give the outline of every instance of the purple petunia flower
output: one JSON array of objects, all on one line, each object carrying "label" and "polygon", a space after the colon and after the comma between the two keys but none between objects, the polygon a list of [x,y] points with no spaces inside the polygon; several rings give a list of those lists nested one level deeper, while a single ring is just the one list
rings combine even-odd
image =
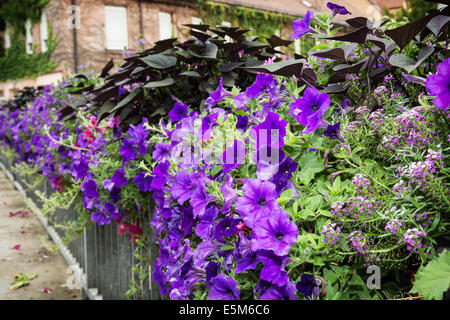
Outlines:
[{"label": "purple petunia flower", "polygon": [[77,181],[82,178],[86,178],[88,175],[89,169],[89,165],[87,161],[83,158],[80,158],[76,163],[73,170],[73,175],[75,179],[75,181]]},{"label": "purple petunia flower", "polygon": [[323,132],[323,135],[329,139],[339,140],[340,141],[344,143],[345,143],[345,141],[343,137],[341,136],[340,131],[340,122],[335,123],[337,124],[332,125],[328,125],[327,129]]},{"label": "purple petunia flower", "polygon": [[209,283],[211,279],[215,278],[219,273],[220,271],[220,264],[217,262],[210,261],[207,265],[205,269],[206,273],[206,282]]},{"label": "purple petunia flower", "polygon": [[282,287],[289,283],[289,278],[284,268],[286,261],[286,257],[280,257],[274,254],[273,251],[267,250],[259,250],[257,253],[258,260],[262,262],[264,266],[261,270],[260,279],[267,281],[277,286]]},{"label": "purple petunia flower", "polygon": [[319,296],[319,287],[316,282],[314,275],[312,275],[302,274],[300,283],[299,281],[296,286],[298,291],[303,293],[304,294],[306,298],[310,298],[313,294],[313,292],[315,296]]},{"label": "purple petunia flower", "polygon": [[234,189],[234,184],[231,175],[227,174],[225,180],[223,184],[220,188],[221,189],[224,201],[224,205],[222,209],[221,208],[221,212],[225,213],[229,212],[234,202],[238,197],[237,193]]},{"label": "purple petunia flower", "polygon": [[223,86],[223,78],[221,77],[219,81],[219,84],[216,90],[212,93],[210,95],[205,101],[205,105],[212,107],[223,100],[225,97],[232,96],[232,94],[224,89]]},{"label": "purple petunia flower", "polygon": [[137,156],[136,148],[135,147],[133,143],[130,139],[124,139],[122,144],[120,148],[120,154],[121,154],[123,158],[123,162],[126,163],[127,161],[135,159]]},{"label": "purple petunia flower", "polygon": [[218,239],[219,240],[223,237],[227,238],[228,237],[237,233],[237,226],[239,222],[239,219],[236,219],[230,216],[227,216],[219,222],[216,226],[214,234],[214,238]]},{"label": "purple petunia flower", "polygon": [[192,207],[194,211],[194,217],[195,219],[198,215],[202,215],[204,213],[207,206],[210,200],[210,196],[205,192],[205,188],[203,185],[199,184],[196,188],[194,192],[191,196],[190,204]]},{"label": "purple petunia flower", "polygon": [[158,161],[162,161],[166,159],[170,156],[172,148],[172,145],[168,143],[160,142],[155,145],[154,150],[152,154],[153,160]]},{"label": "purple petunia flower", "polygon": [[248,116],[243,116],[239,115],[238,114],[237,119],[236,129],[241,130],[245,132],[247,130],[249,121],[248,120]]},{"label": "purple petunia flower", "polygon": [[260,249],[272,250],[277,256],[284,256],[288,254],[290,250],[290,245],[295,243],[297,241],[298,233],[298,226],[292,221],[291,221],[287,213],[283,210],[280,209],[276,211],[272,211],[269,216],[263,217],[254,221],[253,232],[255,237],[250,244],[253,251]]},{"label": "purple petunia flower", "polygon": [[170,190],[170,194],[176,199],[181,206],[184,202],[192,197],[196,191],[197,184],[202,184],[203,180],[201,174],[192,173],[192,174],[187,171],[181,171],[176,173],[175,177],[175,181],[172,186]]},{"label": "purple petunia flower", "polygon": [[168,179],[169,173],[168,171],[170,166],[170,162],[166,160],[166,161],[159,163],[158,164],[154,169],[152,173],[154,176],[151,183],[151,188],[161,191]]},{"label": "purple petunia flower", "polygon": [[176,102],[174,106],[168,114],[172,122],[176,122],[179,121],[187,116],[188,106],[180,102]]},{"label": "purple petunia flower", "polygon": [[351,14],[344,6],[342,6],[329,2],[328,1],[327,6],[332,12],[332,13],[333,18],[336,14],[344,15]]},{"label": "purple petunia flower", "polygon": [[237,140],[234,140],[233,145],[225,150],[222,156],[223,163],[223,172],[226,173],[240,166],[240,165],[244,163],[245,157],[247,151],[244,145],[241,141]]},{"label": "purple petunia flower", "polygon": [[429,75],[426,81],[426,87],[430,95],[436,96],[433,101],[437,109],[445,109],[449,108],[450,104],[450,58],[446,58],[437,68],[438,71],[437,74]]},{"label": "purple petunia flower", "polygon": [[112,177],[111,180],[116,188],[120,188],[123,186],[128,184],[128,180],[125,175],[125,173],[123,169],[117,169],[115,173]]},{"label": "purple petunia flower", "polygon": [[151,185],[152,181],[152,177],[150,175],[146,175],[146,173],[142,171],[141,171],[133,178],[133,182],[138,186],[139,190],[144,192],[153,190],[152,189]]},{"label": "purple petunia flower", "polygon": [[280,119],[279,115],[273,112],[269,112],[264,122],[262,122],[256,126],[251,129],[250,136],[256,139],[256,148],[259,149],[262,147],[267,146],[277,148],[282,148],[284,144],[284,138],[286,135],[286,127],[287,123],[284,119]]},{"label": "purple petunia flower", "polygon": [[274,76],[270,74],[267,74],[259,73],[256,78],[254,83],[249,87],[246,89],[245,94],[247,98],[252,99],[258,98],[274,81]]},{"label": "purple petunia flower", "polygon": [[312,19],[314,15],[312,11],[308,10],[304,17],[304,18],[297,20],[293,20],[292,23],[294,33],[289,37],[292,39],[298,39],[307,33],[312,31],[309,25],[311,20]]},{"label": "purple petunia flower", "polygon": [[272,181],[276,186],[276,188],[277,192],[281,193],[287,186],[289,180],[292,176],[293,172],[295,172],[297,169],[298,164],[289,157],[285,157],[281,162],[279,166],[278,165],[278,170],[275,174],[272,179]]},{"label": "purple petunia flower", "polygon": [[211,287],[208,298],[210,300],[239,300],[240,293],[237,287],[237,283],[234,279],[223,274],[219,274],[219,275],[210,280]]},{"label": "purple petunia flower", "polygon": [[275,185],[268,181],[263,181],[259,179],[252,179],[248,178],[244,180],[243,192],[243,196],[238,199],[235,206],[236,211],[242,216],[245,223],[251,228],[253,227],[255,221],[271,214],[275,210],[279,209],[279,204],[276,200],[278,196],[277,194]]},{"label": "purple petunia flower", "polygon": [[111,224],[111,220],[109,216],[104,212],[100,210],[96,212],[91,214],[91,221],[95,222],[99,225]]},{"label": "purple petunia flower", "polygon": [[206,140],[210,138],[212,129],[216,122],[219,114],[218,113],[214,113],[203,117],[202,122],[201,129],[202,135],[202,139]]},{"label": "purple petunia flower", "polygon": [[118,207],[110,202],[105,202],[104,206],[104,210],[108,212],[110,217],[114,218],[114,219],[118,220],[120,219],[120,215]]},{"label": "purple petunia flower", "polygon": [[298,300],[298,299],[295,295],[295,285],[291,283],[288,284],[288,285],[281,287],[274,285],[264,291],[265,292],[261,295],[260,300]]},{"label": "purple petunia flower", "polygon": [[307,88],[305,92],[303,97],[298,99],[291,104],[289,113],[295,118],[296,118],[298,122],[307,128],[301,134],[308,134],[313,132],[321,126],[325,126],[328,124],[323,120],[323,116],[327,110],[330,105],[331,101],[329,97],[326,93],[319,93],[318,89],[312,88]]},{"label": "purple petunia flower", "polygon": [[92,199],[96,199],[100,196],[99,195],[97,188],[97,185],[95,181],[91,179],[88,179],[84,181],[81,187],[81,189],[83,192],[84,196],[85,196]]}]

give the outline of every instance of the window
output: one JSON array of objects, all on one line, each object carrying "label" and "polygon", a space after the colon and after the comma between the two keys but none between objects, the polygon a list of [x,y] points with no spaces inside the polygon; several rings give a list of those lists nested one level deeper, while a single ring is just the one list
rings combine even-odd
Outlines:
[{"label": "window", "polygon": [[[225,27],[231,27],[231,22],[227,21],[223,21],[221,25]],[[232,38],[231,40],[231,37],[227,36],[224,37],[226,38],[224,38],[226,42],[231,42]]]},{"label": "window", "polygon": [[7,24],[5,30],[4,45],[5,49],[7,49],[11,47],[11,40],[10,38],[8,25]]},{"label": "window", "polygon": [[162,40],[172,38],[172,18],[170,13],[163,12],[159,12],[159,30],[160,38],[158,39]]},{"label": "window", "polygon": [[40,26],[40,30],[41,46],[41,50],[42,52],[46,52],[48,48],[48,33],[47,20],[45,12],[42,12]]},{"label": "window", "polygon": [[192,24],[201,24],[203,23],[201,18],[195,17],[193,15],[192,20]]},{"label": "window", "polygon": [[296,54],[301,54],[301,43],[300,39],[296,39],[294,43],[295,51]]},{"label": "window", "polygon": [[127,17],[127,12],[125,7],[111,6],[105,6],[105,25],[106,45],[106,49],[111,50],[122,50],[128,46],[128,40]]},{"label": "window", "polygon": [[32,54],[33,52],[33,48],[32,31],[32,27],[31,20],[29,19],[27,19],[25,23],[26,41],[26,53],[28,54]]}]

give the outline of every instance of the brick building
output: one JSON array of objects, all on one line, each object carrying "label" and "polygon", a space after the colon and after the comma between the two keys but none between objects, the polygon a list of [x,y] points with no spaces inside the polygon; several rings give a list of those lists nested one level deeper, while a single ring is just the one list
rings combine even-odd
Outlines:
[{"label": "brick building", "polygon": [[[176,37],[182,40],[188,37],[187,29],[181,25],[192,23],[199,23],[201,18],[196,0],[51,0],[42,15],[41,22],[33,25],[28,21],[25,25],[26,35],[26,51],[30,53],[46,50],[48,45],[47,31],[50,27],[52,34],[58,41],[50,59],[58,64],[53,72],[33,79],[0,83],[0,95],[5,99],[10,98],[13,92],[22,87],[32,85],[44,85],[59,80],[65,75],[75,70],[77,66],[85,66],[89,65],[96,70],[100,70],[103,65],[112,57],[115,63],[122,61],[122,51],[125,47],[133,52],[139,47],[139,35],[147,41],[146,47],[151,46],[154,42],[162,39]],[[326,7],[327,0],[279,0],[275,1],[259,0],[215,0],[221,3],[233,6],[240,6],[286,14],[296,17],[302,17],[309,9],[316,13],[329,10]],[[346,7],[355,16],[364,16],[373,17],[380,13],[376,6],[378,0],[341,0],[336,2]],[[292,31],[290,26],[279,31],[281,36],[287,38]],[[3,34],[5,48],[9,46],[10,38],[7,28]],[[350,16],[337,16],[336,23],[342,22]],[[226,25],[227,21],[222,22]]]}]

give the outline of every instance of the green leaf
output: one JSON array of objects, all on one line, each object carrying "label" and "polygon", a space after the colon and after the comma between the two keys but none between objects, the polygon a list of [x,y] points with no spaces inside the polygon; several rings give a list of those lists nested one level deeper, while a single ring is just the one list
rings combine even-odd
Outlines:
[{"label": "green leaf", "polygon": [[37,274],[29,274],[19,273],[13,278],[15,279],[11,284],[10,290],[15,290],[21,288],[21,287],[29,285],[29,282],[37,277]]},{"label": "green leaf", "polygon": [[300,182],[306,185],[309,185],[310,181],[314,178],[315,174],[313,169],[311,168],[306,168],[299,173],[299,176]]},{"label": "green leaf", "polygon": [[305,208],[310,210],[312,211],[316,211],[319,206],[321,205],[322,197],[320,196],[311,196],[313,197],[308,197],[305,201]]},{"label": "green leaf", "polygon": [[223,165],[218,165],[211,169],[211,175],[214,176],[222,169]]},{"label": "green leaf", "polygon": [[440,300],[443,298],[443,294],[450,286],[450,251],[445,250],[438,257],[427,264],[427,266],[420,268],[415,277],[414,285],[410,292],[413,293],[418,293],[424,296],[425,299],[433,299]]},{"label": "green leaf", "polygon": [[299,165],[303,170],[309,168],[311,168],[314,173],[316,173],[320,172],[324,170],[324,165],[323,160],[318,158],[316,154],[313,152],[305,152],[301,157],[299,160]]},{"label": "green leaf", "polygon": [[283,191],[278,199],[277,200],[281,203],[279,204],[283,204],[287,202],[293,198],[293,191],[292,189],[288,189],[284,191]]}]

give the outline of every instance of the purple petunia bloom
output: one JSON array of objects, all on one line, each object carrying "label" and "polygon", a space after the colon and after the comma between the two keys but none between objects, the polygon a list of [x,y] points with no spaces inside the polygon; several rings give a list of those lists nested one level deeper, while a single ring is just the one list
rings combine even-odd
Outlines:
[{"label": "purple petunia bloom", "polygon": [[263,294],[261,295],[260,300],[298,300],[298,299],[295,295],[295,285],[291,283],[290,283],[286,285],[282,287],[280,287],[275,285],[265,290]]},{"label": "purple petunia bloom", "polygon": [[220,188],[221,189],[224,201],[224,205],[222,209],[221,208],[221,212],[225,213],[229,212],[234,202],[238,197],[237,193],[234,189],[234,184],[231,175],[227,174],[225,180],[223,184]]},{"label": "purple petunia bloom", "polygon": [[275,285],[282,287],[288,284],[289,280],[287,273],[284,268],[286,261],[286,257],[280,257],[274,254],[273,251],[267,250],[259,250],[257,254],[258,260],[262,262],[264,266],[261,270],[260,279],[267,281]]},{"label": "purple petunia bloom", "polygon": [[326,93],[319,93],[318,89],[312,88],[307,88],[305,92],[303,97],[298,99],[291,104],[289,113],[295,118],[296,118],[298,122],[307,128],[301,134],[308,134],[313,132],[321,126],[325,126],[328,124],[323,120],[323,116],[327,110],[330,105],[331,101],[329,97]]},{"label": "purple petunia bloom", "polygon": [[202,135],[202,139],[206,139],[206,140],[210,138],[212,129],[216,122],[219,114],[218,113],[214,113],[203,117],[202,122],[201,129]]},{"label": "purple petunia bloom", "polygon": [[252,99],[258,98],[274,81],[274,76],[270,74],[267,74],[259,73],[256,78],[254,83],[249,87],[246,89],[245,94],[247,98]]},{"label": "purple petunia bloom", "polygon": [[227,238],[228,237],[237,233],[237,226],[240,220],[234,218],[230,216],[227,216],[219,222],[216,226],[215,230],[214,237],[219,240],[223,237]]},{"label": "purple petunia bloom", "polygon": [[323,132],[323,135],[329,139],[339,140],[344,143],[345,143],[345,141],[343,137],[341,136],[340,131],[340,122],[335,123],[337,124],[332,125],[328,125],[327,129]]},{"label": "purple petunia bloom", "polygon": [[319,296],[319,287],[316,282],[314,275],[312,275],[302,274],[300,283],[299,281],[296,286],[298,291],[303,293],[304,294],[306,298],[310,298],[313,294],[313,292],[315,296]]},{"label": "purple petunia bloom", "polygon": [[238,115],[237,118],[236,129],[241,130],[245,132],[247,130],[249,121],[248,120],[248,116],[244,116]]},{"label": "purple petunia bloom", "polygon": [[276,188],[277,192],[281,193],[287,186],[289,180],[292,176],[293,172],[295,172],[297,169],[298,164],[289,157],[285,157],[281,162],[279,166],[278,165],[278,170],[275,174],[272,179],[272,181],[276,186]]},{"label": "purple petunia bloom", "polygon": [[328,1],[327,6],[332,12],[332,13],[333,18],[336,14],[344,15],[351,14],[344,6],[342,6],[329,2]]},{"label": "purple petunia bloom", "polygon": [[175,178],[175,182],[172,186],[170,190],[170,194],[176,199],[181,206],[184,202],[192,197],[196,191],[197,185],[202,184],[202,179],[204,177],[200,174],[190,173],[187,171],[181,171],[176,173]]},{"label": "purple petunia bloom", "polygon": [[207,265],[205,269],[206,273],[206,282],[209,283],[211,279],[215,278],[219,273],[220,271],[220,264],[217,262],[210,261]]},{"label": "purple petunia bloom", "polygon": [[88,175],[89,169],[89,165],[87,161],[83,158],[80,158],[76,163],[73,170],[75,181],[77,181],[82,178],[86,178]]},{"label": "purple petunia bloom", "polygon": [[104,206],[104,210],[108,212],[110,217],[114,218],[114,219],[118,220],[120,219],[120,215],[118,207],[110,202],[105,202]]},{"label": "purple petunia bloom", "polygon": [[275,185],[268,181],[263,181],[259,179],[252,179],[248,178],[244,180],[243,192],[243,196],[238,199],[235,206],[236,211],[242,216],[245,223],[251,228],[253,227],[255,221],[267,216],[279,208],[279,204],[276,200],[278,196],[277,194]]},{"label": "purple petunia bloom", "polygon": [[293,20],[292,23],[294,33],[289,37],[292,39],[298,39],[307,33],[312,31],[309,25],[314,15],[312,11],[308,10],[304,17],[304,18],[297,20]]},{"label": "purple petunia bloom", "polygon": [[120,148],[120,154],[121,154],[123,158],[123,162],[126,163],[127,161],[135,159],[137,156],[136,148],[135,147],[133,143],[130,139],[124,139],[122,144]]},{"label": "purple petunia bloom", "polygon": [[99,225],[101,225],[110,224],[111,220],[109,216],[102,211],[98,211],[96,212],[91,214],[91,221],[95,222]]},{"label": "purple petunia bloom", "polygon": [[210,280],[211,287],[208,298],[210,300],[239,300],[240,293],[237,287],[237,283],[234,279],[223,274],[219,274],[219,275]]},{"label": "purple petunia bloom", "polygon": [[233,145],[225,150],[222,156],[223,163],[223,172],[226,173],[240,166],[240,165],[244,163],[245,157],[247,151],[244,145],[241,141],[237,140],[234,140]]},{"label": "purple petunia bloom", "polygon": [[204,213],[198,217],[200,221],[197,225],[194,233],[204,240],[209,239],[211,234],[214,229],[214,222],[213,222],[217,216],[218,212],[218,210],[216,206],[213,205],[206,208]]},{"label": "purple petunia bloom", "polygon": [[152,181],[152,177],[150,175],[146,175],[146,173],[142,171],[141,171],[133,178],[133,182],[138,186],[139,190],[144,192],[153,190],[152,189],[151,185]]},{"label": "purple petunia bloom", "polygon": [[131,139],[130,142],[133,143],[137,144],[140,155],[143,156],[146,154],[147,150],[148,143],[146,141],[149,131],[149,130],[144,127],[144,123],[148,122],[147,118],[143,117],[142,122],[138,125],[136,126],[131,124],[129,130],[128,128],[128,133]]},{"label": "purple petunia bloom", "polygon": [[195,190],[191,197],[190,204],[192,207],[194,211],[194,217],[195,219],[198,215],[202,215],[204,213],[207,206],[210,200],[210,196],[205,192],[205,188],[203,185],[199,184],[200,185],[197,185]]},{"label": "purple petunia bloom", "polygon": [[166,159],[170,156],[172,148],[172,145],[168,143],[160,142],[155,145],[154,150],[152,154],[153,160],[158,161],[162,161]]},{"label": "purple petunia bloom", "polygon": [[151,188],[161,191],[166,182],[167,182],[169,174],[168,171],[170,166],[170,162],[166,160],[166,161],[159,163],[158,164],[154,169],[152,173],[154,176],[151,183]]},{"label": "purple petunia bloom", "polygon": [[188,106],[180,102],[176,102],[174,106],[168,114],[172,122],[176,122],[179,121],[187,116]]},{"label": "purple petunia bloom", "polygon": [[426,81],[426,87],[430,95],[436,96],[433,101],[437,109],[445,109],[449,108],[450,104],[450,58],[446,58],[437,68],[438,71],[437,74],[429,75]]},{"label": "purple petunia bloom", "polygon": [[116,188],[120,188],[123,186],[128,184],[128,180],[125,175],[125,173],[123,169],[117,169],[115,173],[112,177],[111,180]]},{"label": "purple petunia bloom", "polygon": [[259,149],[262,147],[267,146],[277,148],[282,148],[284,144],[284,138],[286,135],[286,127],[287,123],[284,119],[280,119],[279,115],[273,112],[269,112],[264,122],[262,122],[256,126],[252,128],[250,134],[256,141],[256,148]]},{"label": "purple petunia bloom", "polygon": [[97,185],[95,181],[91,179],[88,179],[84,181],[81,187],[81,189],[83,192],[84,196],[85,196],[92,199],[96,199],[100,196],[99,195],[97,188]]},{"label": "purple petunia bloom", "polygon": [[283,210],[280,209],[275,212],[272,212],[271,215],[255,220],[253,230],[255,238],[251,241],[251,247],[253,251],[260,249],[272,250],[277,256],[284,256],[288,254],[290,250],[290,245],[295,243],[297,241],[298,233],[298,226],[292,221],[291,221],[287,213]]},{"label": "purple petunia bloom", "polygon": [[216,90],[212,93],[210,95],[205,101],[205,105],[212,107],[223,100],[225,97],[232,96],[232,94],[224,89],[223,86],[223,78],[221,77],[219,81],[219,84]]}]

